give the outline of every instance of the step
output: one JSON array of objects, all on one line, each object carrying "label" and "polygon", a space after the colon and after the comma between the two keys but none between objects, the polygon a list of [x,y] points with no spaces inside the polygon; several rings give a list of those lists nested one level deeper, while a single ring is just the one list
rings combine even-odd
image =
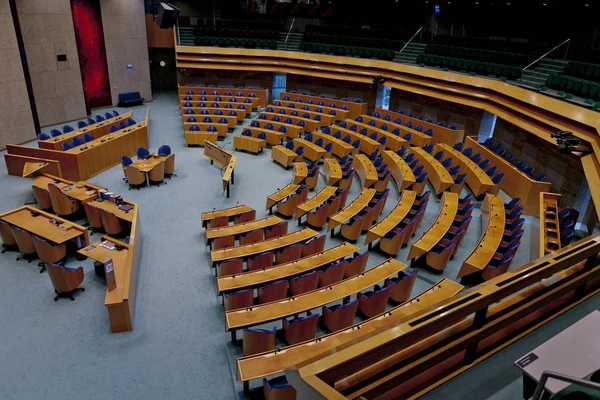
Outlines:
[{"label": "step", "polygon": [[535,70],[526,70],[524,74],[524,76],[528,76],[542,78],[546,79],[549,75],[548,73],[542,72]]},{"label": "step", "polygon": [[564,68],[558,69],[551,69],[543,67],[536,67],[535,70],[540,72],[548,74],[548,75],[554,73],[560,73],[564,71]]},{"label": "step", "polygon": [[545,84],[547,80],[546,78],[529,77],[525,77],[524,75],[523,80],[525,80],[541,84]]}]

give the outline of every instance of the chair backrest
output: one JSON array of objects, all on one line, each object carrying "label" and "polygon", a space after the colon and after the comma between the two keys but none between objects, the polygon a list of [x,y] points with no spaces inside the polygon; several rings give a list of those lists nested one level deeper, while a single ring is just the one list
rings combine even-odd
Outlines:
[{"label": "chair backrest", "polygon": [[149,150],[143,147],[138,147],[137,151],[136,149],[136,154],[139,159],[143,159],[149,156]]},{"label": "chair backrest", "polygon": [[326,239],[326,235],[322,235],[313,238],[304,244],[302,251],[302,257],[307,257],[311,255],[315,254],[324,250]]},{"label": "chair backrest", "polygon": [[118,235],[125,231],[125,223],[119,218],[114,214],[110,212],[100,208],[100,213],[102,224],[106,233],[110,235]]},{"label": "chair backrest", "polygon": [[52,209],[52,205],[50,196],[48,190],[35,186],[32,185],[33,193],[34,191],[34,196],[39,207],[45,210],[47,210]]},{"label": "chair backrest", "polygon": [[285,235],[288,231],[288,223],[289,222],[285,221],[265,230],[265,239],[269,239]]},{"label": "chair backrest", "polygon": [[246,289],[240,291],[229,293],[223,294],[224,307],[226,311],[233,310],[241,308],[245,308],[253,305],[254,301],[254,289]]},{"label": "chair backrest", "polygon": [[78,137],[73,137],[72,140],[73,145],[75,146],[79,146],[84,144],[83,140]]},{"label": "chair backrest", "polygon": [[272,331],[261,329],[243,329],[243,355],[247,356],[275,349],[276,337],[276,328],[274,327]]},{"label": "chair backrest", "polygon": [[390,286],[382,288],[375,286],[375,291],[371,292],[368,292],[364,294],[360,293],[357,296],[359,303],[358,307],[361,312],[362,313],[369,318],[374,316],[383,312],[388,301],[391,288]]},{"label": "chair backrest", "polygon": [[347,278],[357,275],[365,271],[368,259],[369,254],[368,250],[362,253],[356,252],[354,253],[353,257],[347,259],[347,264],[344,271],[344,277]]},{"label": "chair backrest", "polygon": [[5,222],[1,220],[0,221],[0,238],[1,238],[4,245],[9,246],[13,246],[16,244],[15,237],[14,237],[9,225]]},{"label": "chair backrest", "polygon": [[56,263],[63,259],[66,255],[66,243],[55,245],[46,240],[39,237],[35,235],[31,235],[34,246],[39,259],[43,262]]},{"label": "chair backrest", "polygon": [[319,272],[319,287],[326,287],[337,282],[341,281],[344,277],[345,269],[348,261],[344,260],[329,266]]},{"label": "chair backrest", "polygon": [[63,149],[64,151],[65,149],[65,151],[73,148],[73,145],[71,143],[67,142],[63,142],[61,145]]},{"label": "chair backrest", "polygon": [[322,306],[322,314],[323,322],[330,332],[334,332],[350,326],[354,324],[354,320],[358,306],[358,299],[351,301],[348,299],[344,299],[342,305],[337,305],[332,307]]},{"label": "chair backrest", "polygon": [[33,254],[37,252],[34,245],[32,236],[29,232],[15,226],[9,225],[12,235],[17,245],[20,252],[24,254]]},{"label": "chair backrest", "polygon": [[65,125],[62,127],[63,133],[66,133],[74,131],[74,128],[72,126],[68,125]]},{"label": "chair backrest", "polygon": [[249,258],[247,262],[248,270],[249,271],[257,270],[272,267],[274,260],[274,252],[271,251],[269,252],[262,253],[253,257]]},{"label": "chair backrest", "polygon": [[38,135],[38,140],[46,140],[51,138],[51,136],[45,133],[42,133]]},{"label": "chair backrest", "polygon": [[170,146],[166,145],[161,145],[158,150],[158,154],[162,156],[170,155],[171,154],[171,150]]},{"label": "chair backrest", "polygon": [[290,321],[286,319],[282,320],[284,337],[287,343],[291,345],[310,339],[315,337],[317,325],[319,318],[319,314],[313,314],[308,310],[307,316],[294,319]]},{"label": "chair backrest", "polygon": [[48,188],[52,205],[54,212],[59,215],[68,215],[72,214],[80,208],[77,201],[70,200],[60,189],[60,188],[53,183],[48,184]]},{"label": "chair backrest", "polygon": [[59,293],[63,293],[70,292],[77,288],[80,285],[84,278],[84,272],[82,267],[75,269],[68,268],[61,264],[45,263],[45,266],[53,286],[57,291]]},{"label": "chair backrest", "polygon": [[87,219],[89,224],[92,228],[99,229],[103,227],[100,209],[92,205],[85,201],[83,204]]},{"label": "chair backrest", "polygon": [[125,168],[128,182],[131,185],[140,185],[145,183],[146,181],[146,175],[142,172],[140,171],[136,168],[128,164]]},{"label": "chair backrest", "polygon": [[148,173],[148,179],[153,182],[159,182],[163,180],[165,176],[165,162],[163,161],[155,165]]},{"label": "chair backrest", "polygon": [[86,143],[94,140],[94,138],[91,134],[85,133],[83,135],[83,141]]},{"label": "chair backrest", "polygon": [[279,300],[287,297],[289,286],[289,281],[286,279],[274,282],[258,288],[258,300],[259,304],[267,303]]},{"label": "chair backrest", "polygon": [[62,135],[62,132],[56,129],[51,129],[50,133],[52,137],[56,137]]},{"label": "chair backrest", "polygon": [[247,234],[240,235],[239,240],[239,244],[242,245],[250,244],[258,242],[263,240],[264,235],[264,231],[262,229],[258,229],[245,233]]},{"label": "chair backrest", "polygon": [[275,257],[277,264],[285,263],[297,260],[297,259],[301,258],[302,254],[302,249],[303,243],[298,243],[293,245],[288,246],[280,250],[275,252]]}]

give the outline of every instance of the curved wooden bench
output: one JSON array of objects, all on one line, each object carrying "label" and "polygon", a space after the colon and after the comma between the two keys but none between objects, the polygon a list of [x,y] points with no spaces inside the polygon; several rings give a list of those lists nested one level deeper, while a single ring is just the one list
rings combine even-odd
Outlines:
[{"label": "curved wooden bench", "polygon": [[360,152],[369,155],[375,151],[384,152],[384,145],[383,145],[377,141],[372,139],[367,136],[362,135],[349,129],[343,128],[339,126],[335,126],[335,130],[332,126],[332,134],[338,130],[342,132],[341,138],[345,137],[346,135],[350,135],[352,139],[351,138],[350,144],[354,143],[357,139],[361,141],[359,148]]},{"label": "curved wooden bench", "polygon": [[332,196],[337,192],[337,188],[333,186],[325,186],[322,190],[306,201],[297,205],[294,217],[294,219],[298,219],[300,223],[303,216],[310,211],[314,209],[320,205],[324,203]]},{"label": "curved wooden bench", "polygon": [[[312,132],[312,133],[316,140],[318,138],[322,138],[324,142],[324,146],[330,143],[332,144],[332,153],[339,158],[343,157],[350,154],[354,152],[354,147],[350,144],[345,142],[330,135],[320,132]],[[338,126],[331,126],[331,133],[335,132],[335,128]]]},{"label": "curved wooden bench", "polygon": [[337,159],[330,157],[325,157],[324,162],[322,169],[323,172],[327,181],[327,185],[335,185],[341,180],[342,176],[342,172],[341,167]]},{"label": "curved wooden bench", "polygon": [[205,232],[205,244],[210,245],[212,241],[218,238],[229,236],[233,236],[237,238],[241,235],[255,230],[268,228],[285,221],[284,220],[276,216],[271,215],[261,219],[256,219],[248,222],[227,226],[208,229]]},{"label": "curved wooden bench", "polygon": [[276,102],[280,102],[284,107],[293,108],[289,105],[294,105],[296,110],[300,111],[304,111],[302,107],[308,106],[309,111],[314,111],[321,107],[326,114],[331,115],[329,112],[334,111],[336,112],[335,117],[335,121],[342,121],[349,117],[349,111],[331,107],[327,106],[322,106],[315,104],[308,104],[301,102],[292,101],[284,100],[274,100],[273,103],[274,107]]},{"label": "curved wooden bench", "polygon": [[392,172],[392,177],[396,183],[397,188],[399,192],[404,190],[412,185],[416,182],[416,179],[413,172],[408,165],[399,155],[392,151],[387,150],[382,153],[385,163],[388,164],[388,169]]},{"label": "curved wooden bench", "polygon": [[287,198],[289,196],[297,191],[301,186],[294,184],[289,184],[284,187],[278,190],[274,193],[268,196],[267,197],[266,206],[266,210],[269,210],[270,215],[272,212],[272,208],[280,202]]},{"label": "curved wooden bench", "polygon": [[453,158],[453,162],[450,166],[460,165],[462,172],[467,174],[466,182],[473,192],[476,197],[490,190],[496,186],[492,181],[492,179],[474,162],[460,152],[454,149],[449,145],[439,143],[435,145],[433,153],[440,151],[444,151],[444,158],[451,157]]},{"label": "curved wooden bench", "polygon": [[387,131],[374,126],[369,125],[365,122],[360,122],[350,119],[345,120],[349,126],[355,123],[358,127],[358,131],[364,128],[366,128],[368,132],[366,136],[370,137],[373,132],[377,133],[377,140],[378,142],[383,135],[387,138],[385,148],[390,150],[397,151],[402,147],[408,147],[409,143],[401,136],[397,136]]},{"label": "curved wooden bench", "polygon": [[318,121],[317,121],[300,117],[296,117],[286,114],[280,114],[272,112],[264,112],[264,111],[260,113],[266,115],[270,119],[275,116],[279,116],[282,122],[285,118],[289,118],[293,121],[293,125],[299,126],[298,122],[302,121],[305,123],[305,127],[303,128],[303,132],[311,132],[317,130],[322,124]]},{"label": "curved wooden bench", "polygon": [[271,156],[272,160],[278,163],[287,169],[292,165],[292,163],[302,156],[298,156],[294,151],[289,149],[284,146],[280,145],[272,146],[271,152]]},{"label": "curved wooden bench", "polygon": [[479,242],[471,253],[463,263],[458,273],[457,279],[475,273],[482,272],[492,259],[501,243],[504,232],[506,219],[504,203],[500,196],[487,194],[482,205],[481,211],[484,216],[487,212],[487,219],[482,228],[483,234]]},{"label": "curved wooden bench", "polygon": [[255,355],[237,358],[237,378],[246,384],[251,380],[279,373],[312,358],[330,351],[335,348],[358,340],[395,325],[402,320],[455,295],[464,287],[451,280],[444,278],[428,289],[407,301],[381,314],[342,330],[325,335],[318,338]]},{"label": "curved wooden bench", "polygon": [[311,161],[316,161],[321,159],[327,152],[321,147],[315,144],[304,139],[299,138],[295,138],[294,141],[295,146],[294,149],[295,149],[299,146],[304,146],[304,151],[303,156]]},{"label": "curved wooden bench", "polygon": [[228,217],[229,222],[233,221],[235,217],[250,211],[255,211],[254,209],[246,205],[240,205],[232,207],[216,210],[208,211],[201,214],[202,227],[206,228],[209,222],[214,219],[219,217],[224,216]]},{"label": "curved wooden bench", "polygon": [[370,250],[372,246],[372,242],[383,237],[397,226],[406,218],[412,207],[416,199],[416,192],[407,190],[402,193],[401,198],[392,211],[378,223],[370,228],[367,233],[364,244],[369,246]]},{"label": "curved wooden bench", "polygon": [[378,180],[378,175],[377,170],[371,161],[365,154],[359,154],[353,157],[353,166],[356,171],[361,182],[364,188],[368,188],[374,185]]},{"label": "curved wooden bench", "polygon": [[304,130],[302,127],[291,124],[287,124],[283,122],[273,121],[269,119],[264,120],[256,118],[252,122],[257,121],[260,125],[261,130],[266,124],[271,123],[275,127],[275,131],[279,132],[279,128],[283,126],[287,129],[287,137],[298,137]]},{"label": "curved wooden bench", "polygon": [[271,267],[217,278],[217,295],[233,291],[237,291],[266,284],[284,279],[288,279],[314,270],[331,263],[341,260],[359,250],[357,246],[344,241],[344,243],[313,255],[293,261],[288,263],[275,265]]},{"label": "curved wooden bench", "polygon": [[371,121],[375,121],[379,129],[383,129],[381,127],[382,124],[387,124],[388,126],[387,132],[391,132],[396,128],[400,129],[399,137],[403,138],[406,133],[410,133],[412,136],[410,142],[410,144],[416,147],[422,147],[432,142],[432,138],[424,133],[405,126],[400,124],[397,124],[392,121],[388,121],[384,119],[371,116],[364,114],[366,115],[361,115],[367,124]]},{"label": "curved wooden bench", "polygon": [[310,95],[295,93],[285,92],[281,92],[280,97],[282,99],[287,96],[294,100],[298,98],[302,99],[304,103],[309,99],[313,100],[314,104],[316,104],[320,101],[322,101],[327,105],[331,103],[336,103],[336,108],[340,108],[340,106],[345,105],[348,109],[351,118],[367,112],[367,103],[365,102],[358,103],[353,101],[347,100],[341,100],[317,96],[315,95]]},{"label": "curved wooden bench", "polygon": [[291,108],[280,106],[270,105],[275,111],[275,112],[279,114],[279,111],[283,109],[287,113],[282,115],[286,115],[290,116],[291,111],[297,111],[300,117],[303,113],[308,113],[310,116],[310,120],[316,121],[313,117],[319,116],[321,117],[320,126],[327,126],[333,124],[335,121],[335,117],[326,113],[322,112],[318,112],[307,110],[302,110],[299,108]]},{"label": "curved wooden bench", "polygon": [[413,259],[431,250],[444,236],[448,231],[452,224],[457,214],[458,208],[458,194],[450,192],[445,192],[442,198],[442,202],[438,215],[432,224],[412,245],[407,259]]},{"label": "curved wooden bench", "polygon": [[363,209],[367,206],[374,196],[376,192],[375,189],[368,189],[364,188],[361,192],[350,204],[341,210],[337,213],[331,216],[328,222],[327,231],[332,231],[332,235],[335,228],[345,222],[359,213]]},{"label": "curved wooden bench", "polygon": [[437,195],[438,195],[447,190],[454,184],[454,180],[446,168],[430,154],[421,148],[414,147],[410,149],[410,153],[415,154],[415,158],[420,161],[420,165],[424,165],[424,169],[428,174],[428,179],[432,185]]},{"label": "curved wooden bench", "polygon": [[[247,106],[252,106],[252,109],[256,109],[259,104],[259,97],[250,97],[227,95],[222,96],[220,95],[201,95],[197,94],[191,95],[183,95],[179,95],[179,101],[182,106],[186,102],[198,103],[199,102],[211,103],[216,102],[219,97],[224,99],[220,101],[225,101],[230,103],[239,104],[243,104]],[[188,96],[192,96],[192,100],[185,100],[184,98]],[[247,103],[245,99],[250,99],[252,103]],[[200,97],[206,97],[208,100],[201,100]]]}]

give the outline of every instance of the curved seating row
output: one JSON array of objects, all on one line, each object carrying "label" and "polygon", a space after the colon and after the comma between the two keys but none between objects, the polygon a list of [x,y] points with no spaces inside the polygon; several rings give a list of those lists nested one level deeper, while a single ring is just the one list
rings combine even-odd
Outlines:
[{"label": "curved seating row", "polygon": [[284,101],[294,100],[296,102],[303,102],[308,104],[327,105],[328,107],[337,108],[348,110],[350,114],[350,118],[366,113],[368,104],[360,99],[356,99],[352,100],[348,99],[343,99],[339,100],[335,98],[330,98],[328,97],[302,93],[296,93],[292,91],[290,92],[281,92],[280,99]]},{"label": "curved seating row", "polygon": [[402,147],[408,147],[409,141],[404,137],[391,133],[384,129],[379,128],[364,121],[363,116],[357,116],[354,120],[348,119],[345,121],[351,131],[355,125],[359,134],[366,136],[383,144],[384,144],[385,148],[390,150],[397,151]]},{"label": "curved seating row", "polygon": [[389,193],[389,189],[387,189],[382,192],[376,192],[371,201],[356,214],[341,225],[341,234],[346,240],[357,241],[360,234],[367,231],[381,214],[385,205]]},{"label": "curved seating row", "polygon": [[257,98],[259,101],[259,106],[266,107],[269,101],[268,90],[262,88],[224,87],[220,87],[197,85],[178,85],[178,95],[200,95],[229,96]]},{"label": "curved seating row", "polygon": [[[262,241],[264,230],[284,221],[280,217],[270,215],[264,218],[236,224],[231,226],[227,226],[211,228],[205,231],[205,243],[212,249],[216,249],[229,247],[233,247],[236,240],[239,240],[240,245],[253,242],[248,235],[252,233],[259,233],[260,238]],[[252,237],[256,238],[256,234]]]},{"label": "curved seating row", "polygon": [[[337,188],[334,194],[306,214],[306,222],[309,227],[317,229],[322,229],[325,225],[330,217],[345,207],[347,196],[350,188],[342,189]],[[321,201],[321,198],[317,198],[312,204],[309,204],[312,199],[305,203],[304,210],[314,205],[316,202]],[[299,225],[301,222],[299,217],[299,219]]]},{"label": "curved seating row", "polygon": [[203,228],[214,228],[226,226],[231,222],[236,224],[254,220],[256,216],[256,211],[252,208],[246,205],[238,205],[233,207],[209,211],[201,213],[201,223]]},{"label": "curved seating row", "polygon": [[342,121],[346,119],[350,113],[346,110],[334,107],[329,107],[325,105],[309,104],[288,100],[276,100],[272,102],[274,106],[280,106],[302,110],[324,113],[334,116],[336,121]]},{"label": "curved seating row", "polygon": [[[401,137],[412,145],[418,147],[422,147],[433,142],[430,135],[414,129],[401,124],[401,120],[398,120],[399,123],[392,122],[390,116],[386,117],[389,119],[379,118],[374,116],[362,115],[354,119],[357,121],[359,117],[364,122],[371,126],[376,127],[389,133],[396,136]],[[376,111],[372,114],[381,116],[380,112]],[[433,131],[431,131],[432,135]]]}]

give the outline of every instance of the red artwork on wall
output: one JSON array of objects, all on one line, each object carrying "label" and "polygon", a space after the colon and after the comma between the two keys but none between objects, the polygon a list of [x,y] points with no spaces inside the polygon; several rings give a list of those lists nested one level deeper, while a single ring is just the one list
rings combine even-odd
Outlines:
[{"label": "red artwork on wall", "polygon": [[71,0],[71,7],[77,47],[83,86],[86,108],[89,115],[92,108],[112,105],[112,101],[104,37],[100,4],[99,0]]}]

